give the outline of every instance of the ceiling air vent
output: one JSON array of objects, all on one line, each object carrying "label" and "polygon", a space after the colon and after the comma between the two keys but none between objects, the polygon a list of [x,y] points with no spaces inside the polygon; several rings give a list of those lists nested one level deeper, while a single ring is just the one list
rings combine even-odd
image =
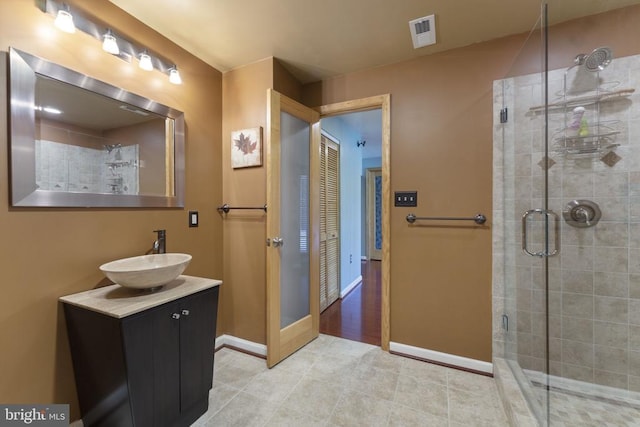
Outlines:
[{"label": "ceiling air vent", "polygon": [[435,20],[435,14],[410,21],[409,24],[414,49],[434,44],[436,43]]}]

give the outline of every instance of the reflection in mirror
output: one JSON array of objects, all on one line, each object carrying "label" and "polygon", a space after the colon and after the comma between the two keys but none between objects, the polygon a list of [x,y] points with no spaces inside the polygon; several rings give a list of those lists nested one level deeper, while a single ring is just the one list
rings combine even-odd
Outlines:
[{"label": "reflection in mirror", "polygon": [[11,201],[13,206],[40,207],[182,207],[184,180],[184,121],[182,113],[149,100],[14,49],[10,51]]}]

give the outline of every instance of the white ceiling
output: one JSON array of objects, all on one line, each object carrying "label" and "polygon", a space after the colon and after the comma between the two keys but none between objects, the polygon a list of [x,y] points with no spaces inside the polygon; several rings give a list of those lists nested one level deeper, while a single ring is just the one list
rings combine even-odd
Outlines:
[{"label": "white ceiling", "polygon": [[[272,56],[278,58],[303,84],[333,76],[392,63],[513,34],[527,32],[534,26],[540,13],[541,0],[269,0],[155,0],[151,2],[136,0],[109,0],[116,5],[222,72]],[[640,0],[547,0],[550,5],[550,21],[554,23],[638,3]],[[435,13],[437,41],[435,45],[413,50],[408,21]]]},{"label": "white ceiling", "polygon": [[373,110],[343,114],[339,116],[343,123],[352,129],[356,130],[359,136],[358,141],[341,141],[341,143],[348,143],[355,144],[359,141],[366,141],[365,145],[361,147],[362,155],[362,159],[377,157],[381,157],[382,120],[382,116],[380,108]]}]

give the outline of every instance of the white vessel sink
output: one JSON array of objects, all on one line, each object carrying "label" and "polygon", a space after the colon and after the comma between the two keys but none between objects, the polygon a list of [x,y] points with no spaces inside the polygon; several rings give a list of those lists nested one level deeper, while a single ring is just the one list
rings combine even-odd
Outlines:
[{"label": "white vessel sink", "polygon": [[140,289],[145,289],[159,287],[170,282],[178,277],[185,269],[193,257],[189,254],[175,253],[167,253],[165,254],[155,254],[139,256],[117,260],[101,265],[99,268],[111,281],[124,287]]}]

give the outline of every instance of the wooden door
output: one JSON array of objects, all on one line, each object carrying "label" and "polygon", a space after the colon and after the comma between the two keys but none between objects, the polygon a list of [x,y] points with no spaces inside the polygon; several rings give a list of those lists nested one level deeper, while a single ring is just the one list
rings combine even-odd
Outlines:
[{"label": "wooden door", "polygon": [[340,210],[339,145],[329,137],[323,134],[321,138],[320,151],[320,311],[322,311],[338,299],[340,291],[340,231],[339,220]]},{"label": "wooden door", "polygon": [[270,368],[318,336],[319,332],[319,147],[320,140],[319,113],[270,89],[268,93],[266,157],[267,175],[267,204],[269,208],[267,224],[267,363]]}]

